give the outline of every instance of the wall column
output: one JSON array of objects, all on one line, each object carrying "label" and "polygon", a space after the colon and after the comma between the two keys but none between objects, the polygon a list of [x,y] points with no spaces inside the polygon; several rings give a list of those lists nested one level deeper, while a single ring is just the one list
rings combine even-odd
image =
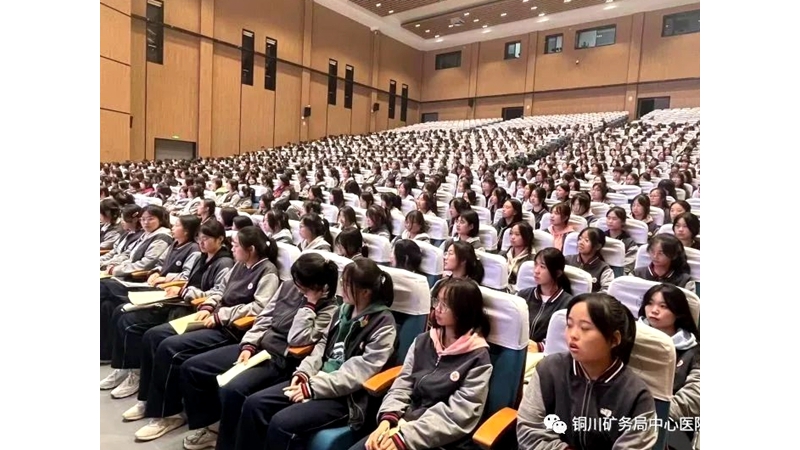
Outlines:
[{"label": "wall column", "polygon": [[[303,34],[302,65],[305,67],[311,67],[312,61],[312,51],[313,19],[313,11],[314,5],[313,0],[304,0],[304,21]],[[302,116],[304,107],[311,105],[311,72],[303,68],[301,76],[301,103],[299,111],[289,112]],[[309,134],[309,120],[302,117],[300,127],[300,141],[307,141]],[[325,114],[325,111],[312,111],[312,114]]]},{"label": "wall column", "polygon": [[130,51],[131,33],[130,18],[131,0],[101,0],[100,5],[100,148],[100,158],[101,162],[122,161],[130,159],[130,121],[131,55]]}]

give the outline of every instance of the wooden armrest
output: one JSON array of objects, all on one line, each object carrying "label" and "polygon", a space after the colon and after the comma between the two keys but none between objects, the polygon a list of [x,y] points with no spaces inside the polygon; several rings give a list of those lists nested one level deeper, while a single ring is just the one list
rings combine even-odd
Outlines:
[{"label": "wooden armrest", "polygon": [[200,297],[192,300],[191,301],[192,306],[198,307],[204,303],[204,302],[208,299],[204,297]]},{"label": "wooden armrest", "polygon": [[156,286],[162,289],[166,289],[170,287],[181,287],[185,286],[187,282],[184,280],[176,280],[178,281],[174,281],[163,283]]},{"label": "wooden armrest", "polygon": [[254,316],[245,316],[234,321],[233,324],[234,327],[240,330],[247,330],[252,327],[256,317]]},{"label": "wooden armrest", "polygon": [[110,252],[112,250],[108,249],[101,249],[100,252],[100,256],[104,255]]},{"label": "wooden armrest", "polygon": [[379,373],[368,379],[363,385],[364,389],[370,394],[374,396],[379,396],[386,392],[401,372],[402,366],[396,366]]},{"label": "wooden armrest", "polygon": [[288,347],[288,354],[295,358],[303,358],[308,355],[312,352],[315,345],[306,345],[308,346],[292,347]]},{"label": "wooden armrest", "polygon": [[135,271],[130,274],[130,276],[133,280],[138,281],[145,281],[149,277],[150,271],[146,270],[142,270],[138,271]]},{"label": "wooden armrest", "polygon": [[516,424],[517,414],[517,410],[507,407],[505,407],[494,414],[480,426],[473,436],[473,441],[482,448],[487,450],[491,449],[500,438],[509,430],[514,428]]},{"label": "wooden armrest", "polygon": [[243,212],[247,214],[253,214],[257,212],[259,210],[252,208],[241,208],[237,211]]}]

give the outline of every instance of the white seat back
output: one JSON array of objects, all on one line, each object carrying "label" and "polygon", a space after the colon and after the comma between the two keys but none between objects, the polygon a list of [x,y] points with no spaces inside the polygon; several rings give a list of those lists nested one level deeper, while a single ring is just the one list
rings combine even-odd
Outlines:
[{"label": "white seat back", "polygon": [[554,311],[551,316],[546,335],[544,349],[544,354],[545,356],[557,353],[568,352],[569,350],[566,337],[567,311],[566,309]]},{"label": "white seat back", "polygon": [[291,268],[294,263],[299,257],[301,253],[297,246],[285,243],[278,242],[278,262],[277,266],[279,273],[279,277],[281,281],[292,281]]},{"label": "white seat back", "polygon": [[651,208],[650,210],[650,214],[653,219],[654,222],[659,226],[665,225],[664,224],[665,218],[665,214],[663,210],[659,208]]},{"label": "white seat back", "polygon": [[401,200],[401,210],[404,215],[406,215],[410,212],[416,210],[416,203],[413,201],[405,199]]},{"label": "white seat back", "polygon": [[448,233],[447,222],[443,219],[439,217],[435,217],[428,215],[423,215],[425,221],[428,226],[428,234],[431,238],[435,240],[444,240],[448,238]]},{"label": "white seat back", "polygon": [[[632,200],[633,198],[642,193],[642,188],[638,186],[632,185],[625,185],[617,184],[612,187],[616,192],[616,194],[620,194],[625,196],[628,201]],[[609,200],[611,200],[611,196],[609,195]],[[609,193],[610,194],[614,193]]]},{"label": "white seat back", "polygon": [[294,245],[298,245],[302,242],[302,238],[301,238],[299,233],[300,225],[300,221],[294,220],[288,220],[290,227]]},{"label": "white seat back", "polygon": [[625,254],[626,256],[625,246],[623,242],[619,240],[607,237],[605,246],[600,251],[604,261],[612,267],[619,267],[621,268],[625,266]]},{"label": "white seat back", "polygon": [[369,248],[369,259],[381,264],[389,264],[392,250],[391,242],[385,237],[364,232],[362,235],[364,243]]},{"label": "white seat back", "polygon": [[628,204],[628,197],[624,194],[617,193],[613,193],[609,192],[607,196],[608,201],[613,204],[619,206],[623,205]]},{"label": "white seat back", "polygon": [[422,262],[420,267],[423,273],[428,275],[441,276],[444,270],[443,250],[427,242],[421,241],[413,241],[419,246],[422,253]]},{"label": "white seat back", "polygon": [[[614,279],[610,285],[608,293],[617,299],[631,311],[634,317],[638,317],[638,313],[642,303],[644,295],[652,286],[659,285],[660,283],[633,276],[622,276]],[[699,297],[694,293],[685,289],[680,288],[686,295],[692,315],[696,323],[699,323],[700,307]]]},{"label": "white seat back", "polygon": [[[306,250],[301,253],[316,253],[321,255],[327,259],[333,261],[337,264],[339,274],[339,278],[341,281],[344,268],[348,265],[354,263],[351,259],[338,255],[334,253],[322,250]],[[337,295],[342,296],[342,284],[340,281],[337,285]]]},{"label": "white seat back", "polygon": [[529,315],[527,303],[520,297],[481,286],[481,291],[484,302],[484,309],[492,324],[508,324],[508,326],[492,326],[489,335],[486,340],[501,347],[519,350],[526,349],[528,344],[529,322]]},{"label": "white seat back", "polygon": [[487,250],[491,251],[496,249],[498,241],[498,236],[497,231],[492,225],[479,224],[479,236],[482,246]]},{"label": "white seat back", "polygon": [[552,235],[542,230],[534,230],[534,241],[533,246],[537,253],[545,248],[553,247],[554,243],[554,239]]},{"label": "white seat back", "polygon": [[322,212],[322,216],[331,224],[337,223],[339,210],[336,206],[328,204],[322,204],[321,206]]},{"label": "white seat back", "polygon": [[[648,226],[643,222],[632,218],[628,218],[624,229],[638,245],[642,245],[648,243]],[[604,232],[608,230],[606,217],[598,220],[594,224],[594,226],[603,230]]]},{"label": "white seat back", "polygon": [[685,252],[687,257],[687,261],[690,267],[692,280],[700,283],[700,250],[692,248],[685,248]]},{"label": "white seat back", "polygon": [[674,230],[673,232],[672,224],[664,224],[659,228],[655,234],[669,234],[674,235]]},{"label": "white seat back", "polygon": [[634,372],[644,381],[654,399],[668,402],[672,399],[673,386],[676,368],[676,351],[672,338],[666,334],[641,322],[637,321],[636,326],[636,335],[628,366]]},{"label": "white seat back", "polygon": [[502,256],[481,251],[476,252],[485,272],[481,285],[494,289],[501,290],[505,290],[508,286],[508,280],[509,274],[507,260]]},{"label": "white seat back", "polygon": [[490,210],[486,208],[481,206],[472,206],[472,208],[477,214],[479,218],[479,222],[482,224],[492,225],[491,215]]},{"label": "white seat back", "polygon": [[390,267],[381,267],[382,270],[391,276],[394,290],[394,298],[391,310],[397,312],[410,315],[426,315],[430,313],[431,307],[431,301],[430,290],[427,279],[425,276],[402,269]]},{"label": "white seat back", "polygon": [[579,254],[577,246],[578,238],[579,233],[570,233],[565,237],[564,244],[562,252],[564,256],[575,255]]}]

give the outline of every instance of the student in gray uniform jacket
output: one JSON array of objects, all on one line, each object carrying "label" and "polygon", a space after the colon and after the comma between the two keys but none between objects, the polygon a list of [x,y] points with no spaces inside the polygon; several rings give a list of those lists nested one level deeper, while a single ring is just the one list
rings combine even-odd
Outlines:
[{"label": "student in gray uniform jacket", "polygon": [[119,239],[122,232],[122,227],[120,223],[121,210],[117,202],[109,197],[100,201],[100,220],[101,224],[100,233],[100,250],[111,250],[118,239]]},{"label": "student in gray uniform jacket", "polygon": [[568,303],[572,298],[571,282],[564,272],[566,264],[565,258],[559,250],[551,247],[543,249],[534,256],[534,279],[536,283],[536,287],[521,290],[516,295],[524,299],[528,305],[529,319],[529,339],[537,344],[539,352],[544,351],[545,341],[547,330],[552,314],[556,311],[566,308]]},{"label": "student in gray uniform jacket", "polygon": [[269,210],[262,220],[262,229],[266,234],[277,242],[281,243],[294,244],[293,237],[289,222],[288,216],[284,211],[274,208]]},{"label": "student in gray uniform jacket", "polygon": [[300,251],[309,250],[322,250],[332,252],[333,240],[329,228],[328,222],[320,216],[314,213],[310,213],[303,216],[300,220],[300,228],[299,233],[302,241],[299,245]]},{"label": "student in gray uniform jacket", "polygon": [[635,269],[631,275],[648,280],[663,283],[668,283],[695,292],[695,283],[691,278],[691,273],[683,245],[675,236],[668,234],[659,234],[651,238],[648,244],[647,250],[652,262],[649,266]]},{"label": "student in gray uniform jacket", "polygon": [[452,279],[446,282],[440,291],[432,327],[429,332],[420,334],[410,346],[400,373],[383,400],[378,413],[378,428],[354,446],[350,450],[392,448],[398,450],[421,450],[431,448],[459,449],[476,448],[470,436],[479,424],[488,394],[492,368],[487,342],[484,337],[490,332],[489,323],[484,311],[483,299],[480,289],[476,284],[466,280]]},{"label": "student in gray uniform jacket", "polygon": [[578,255],[570,255],[566,257],[566,263],[571,266],[576,267],[589,273],[592,278],[592,282],[591,291],[607,293],[611,283],[615,279],[613,271],[609,265],[604,261],[600,251],[605,245],[605,234],[599,228],[591,227],[587,227],[580,232],[578,238]]},{"label": "student in gray uniform jacket", "polygon": [[250,395],[244,402],[236,439],[236,450],[292,449],[297,447],[298,441],[309,437],[309,431],[349,425],[356,433],[363,433],[372,426],[367,423],[374,419],[368,416],[369,395],[362,387],[364,382],[381,371],[394,361],[397,333],[394,317],[390,309],[394,296],[392,278],[369,259],[360,259],[344,267],[342,282],[344,303],[325,335],[316,345],[312,353],[301,362],[291,380]]},{"label": "student in gray uniform jacket", "polygon": [[[658,428],[649,424],[656,418],[654,400],[644,382],[627,367],[636,334],[635,320],[629,310],[614,298],[606,294],[590,294],[575,296],[567,306],[567,337],[569,352],[549,355],[537,365],[526,389],[518,411],[517,438],[520,450],[611,449],[619,450],[652,449],[657,440]],[[587,427],[576,428],[572,419],[578,417],[586,418]],[[643,427],[630,426],[643,420],[649,425]],[[620,418],[631,420],[629,426],[624,425]]]},{"label": "student in gray uniform jacket", "polygon": [[[299,361],[287,355],[288,347],[313,345],[324,336],[337,309],[335,298],[339,274],[337,264],[316,253],[301,254],[291,269],[293,282],[284,282],[280,289],[256,319],[254,324],[239,344],[231,344],[191,358],[181,368],[181,386],[190,430],[196,431],[184,439],[184,449],[215,448],[221,450],[234,449],[237,427],[243,403],[248,395],[289,379]],[[217,386],[216,376],[225,372],[234,364],[246,363],[249,358],[263,350],[269,352],[271,358],[241,374],[222,387]],[[217,422],[219,427],[212,427]]]},{"label": "student in gray uniform jacket", "polygon": [[462,241],[468,243],[477,251],[485,249],[479,237],[479,218],[476,212],[470,209],[462,212],[456,222],[456,235],[446,240],[440,247],[446,251],[450,243],[458,241]]},{"label": "student in gray uniform jacket", "polygon": [[142,209],[140,206],[133,204],[122,207],[121,233],[115,242],[111,251],[100,257],[100,271],[107,270],[109,265],[113,266],[118,265],[129,259],[131,251],[141,236],[144,232],[142,228],[140,220]]},{"label": "student in gray uniform jacket", "polygon": [[619,206],[615,206],[610,209],[606,215],[606,221],[608,229],[605,232],[606,237],[610,237],[619,240],[623,243],[625,249],[624,268],[624,273],[627,275],[633,271],[638,250],[638,246],[631,236],[624,230],[627,218],[627,214],[625,210]]},{"label": "student in gray uniform jacket", "polygon": [[168,322],[150,329],[144,334],[140,379],[137,403],[122,415],[125,420],[135,420],[147,417],[154,419],[134,434],[138,440],[153,440],[186,423],[179,413],[183,410],[179,385],[179,366],[189,358],[219,346],[240,342],[244,333],[234,327],[233,322],[245,316],[256,316],[262,311],[279,287],[278,271],[275,265],[277,258],[277,244],[256,227],[246,227],[233,236],[233,252],[236,263],[227,275],[221,291],[213,290],[200,307],[195,320],[204,322],[204,329],[189,332],[179,335]]}]

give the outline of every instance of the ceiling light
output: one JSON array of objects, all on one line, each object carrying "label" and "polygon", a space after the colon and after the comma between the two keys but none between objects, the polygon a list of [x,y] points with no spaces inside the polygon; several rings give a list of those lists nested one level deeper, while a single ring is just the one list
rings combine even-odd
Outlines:
[{"label": "ceiling light", "polygon": [[435,42],[443,42],[443,39],[441,38],[438,39],[437,38]]},{"label": "ceiling light", "polygon": [[545,22],[549,20],[549,18],[545,17],[543,18],[538,20],[539,23]]},{"label": "ceiling light", "polygon": [[533,6],[532,8],[531,6],[531,10],[535,10],[539,8],[537,6]]},{"label": "ceiling light", "polygon": [[526,3],[530,0],[522,0],[522,3]]},{"label": "ceiling light", "polygon": [[488,26],[488,24],[485,24],[481,27],[483,28],[487,28]]},{"label": "ceiling light", "polygon": [[429,33],[430,31],[430,29],[426,29],[425,32],[425,33]]},{"label": "ceiling light", "polygon": [[480,21],[479,20],[479,18],[478,20],[477,18],[472,21],[475,22],[475,23]]},{"label": "ceiling light", "polygon": [[416,28],[420,27],[420,24],[416,24],[415,27],[418,27]]},{"label": "ceiling light", "polygon": [[611,4],[609,4],[602,9],[607,10],[613,9],[617,7],[617,5]]},{"label": "ceiling light", "polygon": [[491,32],[491,29],[486,29],[481,33],[487,33]]},{"label": "ceiling light", "polygon": [[391,14],[395,11],[392,10],[389,10],[388,13]]},{"label": "ceiling light", "polygon": [[572,1],[573,0],[564,0],[564,3],[568,3]]},{"label": "ceiling light", "polygon": [[451,28],[454,26],[451,24],[447,26],[449,27],[447,28]]},{"label": "ceiling light", "polygon": [[465,12],[464,15],[464,16],[468,16],[471,14],[469,12]]},{"label": "ceiling light", "polygon": [[541,17],[545,16],[545,14],[543,11],[541,14],[540,12],[538,16]]},{"label": "ceiling light", "polygon": [[615,0],[606,0],[606,3],[611,3]]},{"label": "ceiling light", "polygon": [[381,7],[382,4],[381,3],[377,3],[376,6],[377,7]]},{"label": "ceiling light", "polygon": [[502,13],[501,12],[500,17],[504,17],[508,14],[506,13]]},{"label": "ceiling light", "polygon": [[441,36],[437,34],[436,36],[435,34],[435,38],[439,38]]}]

